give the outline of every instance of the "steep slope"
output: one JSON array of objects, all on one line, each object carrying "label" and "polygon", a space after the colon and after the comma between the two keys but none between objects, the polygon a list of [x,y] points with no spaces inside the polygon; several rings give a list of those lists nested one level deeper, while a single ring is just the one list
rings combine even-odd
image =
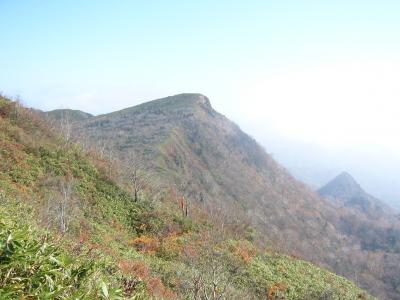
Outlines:
[{"label": "steep slope", "polygon": [[103,159],[93,152],[87,153],[77,146],[58,137],[36,113],[4,98],[0,99],[0,299],[196,299],[214,296],[213,299],[308,299],[327,297],[331,299],[373,299],[349,281],[304,261],[272,252],[258,249],[239,231],[222,230],[207,214],[193,204],[190,217],[182,215],[174,195],[165,191],[162,197],[151,202],[144,200],[151,194],[142,194],[142,198],[135,201],[127,191],[107,176],[110,162]]},{"label": "steep slope", "polygon": [[[205,96],[194,94],[183,94],[177,96],[165,98],[113,113],[92,118],[79,123],[74,131],[91,140],[112,145],[122,158],[127,159],[130,152],[134,152],[147,164],[147,168],[155,171],[163,182],[177,185],[190,199],[228,207],[236,207],[249,213],[255,224],[264,229],[274,238],[293,244],[289,248],[301,248],[305,254],[310,245],[304,238],[305,234],[319,239],[322,230],[332,230],[329,226],[325,226],[325,219],[317,207],[327,205],[303,185],[297,182],[280,166],[250,137],[241,131],[236,125],[214,110]],[[288,212],[292,218],[285,217]]]},{"label": "steep slope", "polygon": [[[398,259],[397,252],[383,263],[386,269],[382,272],[372,265],[366,267],[367,260],[382,263],[381,259],[363,249],[359,236],[342,230],[343,219],[348,220],[349,213],[345,208],[339,209],[336,204],[322,199],[307,187],[293,178],[286,170],[279,165],[250,137],[241,131],[239,127],[214,110],[205,96],[198,94],[182,94],[153,101],[119,111],[95,117],[74,123],[74,132],[78,140],[85,144],[89,141],[124,160],[128,168],[132,163],[129,159],[134,152],[136,159],[157,177],[157,181],[165,185],[174,185],[192,201],[202,204],[212,214],[217,215],[223,225],[238,222],[238,215],[245,214],[260,233],[259,238],[269,241],[270,245],[301,256],[355,280],[383,299],[399,297],[399,283],[392,277],[400,273],[397,266],[393,266],[393,260]],[[353,220],[356,224],[360,220],[358,215],[353,215]]]}]

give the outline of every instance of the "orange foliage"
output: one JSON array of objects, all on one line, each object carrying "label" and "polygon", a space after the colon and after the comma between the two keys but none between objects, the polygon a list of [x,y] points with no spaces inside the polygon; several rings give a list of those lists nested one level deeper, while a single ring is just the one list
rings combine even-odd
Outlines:
[{"label": "orange foliage", "polygon": [[284,293],[287,288],[285,284],[283,283],[277,283],[270,287],[267,294],[268,299],[272,300],[279,299],[284,299],[282,298],[281,298],[283,293]]},{"label": "orange foliage", "polygon": [[[159,277],[150,277],[150,270],[147,266],[143,261],[137,261],[123,260],[118,263],[118,267],[124,275],[133,276],[138,279],[144,282],[146,285],[147,290],[149,294],[158,299],[176,299],[176,294],[165,286]],[[125,278],[126,283],[130,290],[134,289],[136,282]]]},{"label": "orange foliage", "polygon": [[183,253],[183,244],[180,242],[179,237],[181,237],[177,234],[172,234],[164,239],[163,242],[163,251],[165,251],[172,254],[179,255]]},{"label": "orange foliage", "polygon": [[239,242],[234,246],[233,253],[239,257],[246,263],[250,263],[256,254],[256,250],[252,245],[245,242]]},{"label": "orange foliage", "polygon": [[145,236],[141,236],[130,241],[130,245],[134,247],[139,251],[144,252],[150,254],[154,254],[159,248],[159,243],[157,239],[151,237]]}]

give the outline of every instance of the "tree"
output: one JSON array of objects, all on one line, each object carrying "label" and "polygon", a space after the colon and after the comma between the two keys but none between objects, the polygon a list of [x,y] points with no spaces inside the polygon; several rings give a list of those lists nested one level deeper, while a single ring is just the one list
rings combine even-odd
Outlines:
[{"label": "tree", "polygon": [[138,201],[139,194],[140,194],[145,187],[145,186],[149,184],[150,180],[150,178],[145,171],[145,167],[143,161],[139,159],[137,155],[133,152],[132,151],[128,157],[127,165],[129,178],[129,179],[133,192],[133,197],[135,201]]},{"label": "tree", "polygon": [[78,202],[74,195],[74,188],[75,184],[73,180],[70,179],[58,178],[47,180],[46,184],[52,188],[52,190],[49,194],[47,198],[47,210],[46,215],[49,225],[52,225],[58,227],[61,233],[64,234],[69,230],[70,225],[72,221],[76,216],[78,207]]},{"label": "tree", "polygon": [[186,279],[184,284],[191,299],[200,300],[241,299],[253,299],[250,294],[244,295],[234,287],[232,283],[236,280],[238,275],[243,271],[243,266],[241,262],[232,260],[232,256],[222,248],[224,237],[217,228],[213,229],[202,233],[201,240],[196,242],[192,245],[183,249],[183,259],[189,265],[195,267],[192,273]]},{"label": "tree", "polygon": [[172,197],[177,203],[181,212],[183,218],[184,217],[188,217],[189,211],[189,203],[187,199],[182,193],[178,193],[176,189],[177,188],[172,188],[171,191]]},{"label": "tree", "polygon": [[60,184],[61,196],[61,200],[59,203],[59,213],[60,225],[60,229],[63,234],[69,229],[69,225],[71,217],[70,213],[71,209],[72,196],[73,190],[73,185],[70,180],[69,182],[61,182]]},{"label": "tree", "polygon": [[62,112],[62,115],[60,121],[60,129],[62,136],[64,139],[66,144],[68,144],[70,142],[72,133],[72,126],[68,112]]},{"label": "tree", "polygon": [[112,172],[115,159],[114,158],[114,149],[111,143],[108,143],[107,147],[106,145],[107,155],[107,159],[109,163],[108,171],[109,175],[109,178],[113,177],[112,176]]}]

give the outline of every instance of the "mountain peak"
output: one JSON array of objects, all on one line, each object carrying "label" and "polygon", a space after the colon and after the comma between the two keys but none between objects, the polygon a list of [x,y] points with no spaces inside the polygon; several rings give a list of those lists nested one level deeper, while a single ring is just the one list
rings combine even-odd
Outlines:
[{"label": "mountain peak", "polygon": [[164,113],[169,112],[177,113],[175,112],[179,111],[189,111],[196,107],[200,107],[208,112],[212,112],[213,109],[208,98],[202,94],[196,93],[183,93],[179,94],[146,102],[141,104],[118,111],[108,114],[103,116],[112,115],[129,112],[131,113],[143,111],[154,111],[158,112],[163,111]]},{"label": "mountain peak", "polygon": [[370,195],[364,191],[360,185],[348,172],[343,172],[334,178],[334,179],[318,190],[319,194],[324,197],[337,200],[339,199],[343,201],[346,206],[355,207],[370,216],[376,217],[376,218],[380,217],[384,214],[387,216],[391,212],[390,208],[378,199]]},{"label": "mountain peak", "polygon": [[358,183],[348,172],[345,171],[336,176],[336,177],[321,188],[317,191],[323,196],[328,196],[345,200],[358,196],[365,194],[365,192]]},{"label": "mountain peak", "polygon": [[208,109],[212,109],[212,107],[209,99],[205,95],[198,93],[183,93],[171,96],[157,100],[154,101],[179,102],[180,102],[188,104],[196,104]]},{"label": "mountain peak", "polygon": [[358,186],[360,190],[361,188],[359,184],[354,178],[351,174],[345,171],[344,171],[338,175],[334,178],[334,182],[335,181],[341,184],[350,185],[356,187],[354,186]]}]

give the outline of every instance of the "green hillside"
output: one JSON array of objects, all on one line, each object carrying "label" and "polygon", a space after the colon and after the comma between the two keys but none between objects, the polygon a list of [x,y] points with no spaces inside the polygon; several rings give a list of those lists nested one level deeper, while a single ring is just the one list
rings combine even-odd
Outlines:
[{"label": "green hillside", "polygon": [[310,263],[260,247],[255,244],[252,226],[232,224],[222,227],[210,213],[201,205],[190,203],[190,213],[185,213],[186,200],[174,186],[165,186],[157,191],[157,198],[150,183],[135,202],[127,180],[117,174],[113,162],[94,152],[86,152],[49,129],[47,124],[35,112],[28,110],[2,97],[0,103],[0,245],[0,299],[198,299],[367,299],[372,298],[347,280],[315,266]]}]

